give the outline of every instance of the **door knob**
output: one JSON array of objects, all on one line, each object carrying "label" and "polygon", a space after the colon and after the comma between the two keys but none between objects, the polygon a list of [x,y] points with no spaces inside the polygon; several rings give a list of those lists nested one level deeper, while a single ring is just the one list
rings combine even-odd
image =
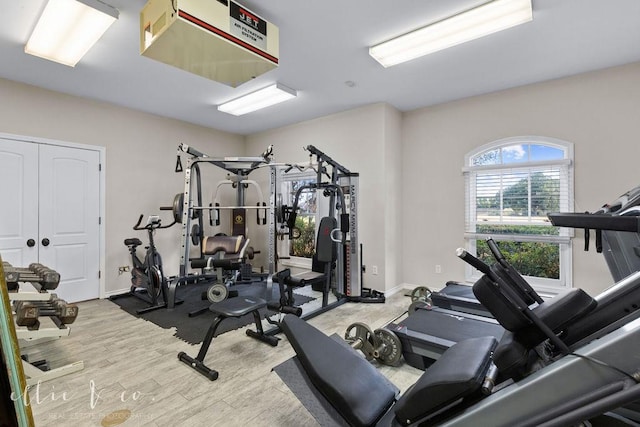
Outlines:
[{"label": "door knob", "polygon": [[49,245],[50,244],[50,240],[47,238],[43,238],[41,242],[44,247],[45,245],[45,247]]},{"label": "door knob", "polygon": [[32,247],[35,246],[35,242],[36,243],[34,239],[28,239],[26,243],[28,247]]}]

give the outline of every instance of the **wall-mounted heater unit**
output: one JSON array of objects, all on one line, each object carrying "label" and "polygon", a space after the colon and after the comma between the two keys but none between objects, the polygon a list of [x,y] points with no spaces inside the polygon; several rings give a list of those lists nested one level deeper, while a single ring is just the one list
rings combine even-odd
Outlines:
[{"label": "wall-mounted heater unit", "polygon": [[277,67],[279,52],[279,32],[278,27],[268,22],[249,10],[231,0],[149,0],[140,13],[140,49],[142,55],[216,81],[235,87]]}]

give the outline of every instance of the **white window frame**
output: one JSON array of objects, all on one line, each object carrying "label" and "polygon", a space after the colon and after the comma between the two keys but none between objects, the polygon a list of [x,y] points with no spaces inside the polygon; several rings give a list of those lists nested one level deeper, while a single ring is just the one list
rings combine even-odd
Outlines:
[{"label": "white window frame", "polygon": [[[476,232],[476,177],[479,172],[494,171],[498,173],[506,171],[516,171],[520,169],[529,173],[537,167],[559,166],[566,171],[561,178],[561,191],[567,195],[559,210],[569,212],[573,211],[574,200],[573,167],[574,152],[572,143],[554,138],[538,136],[518,136],[498,140],[483,145],[465,155],[465,166],[462,171],[465,176],[465,231],[464,238],[467,251],[472,254],[476,254],[476,241],[492,237],[496,242],[507,241],[558,243],[560,251],[559,256],[560,266],[559,279],[553,279],[525,276],[528,282],[541,294],[553,295],[564,289],[572,287],[572,247],[573,229],[562,227],[558,236],[481,234]],[[555,160],[532,162],[499,163],[495,164],[478,166],[472,165],[472,159],[482,153],[520,144],[541,145],[563,150],[564,158],[560,160]],[[481,277],[481,273],[467,264],[465,272],[465,280],[469,282],[475,282]]]},{"label": "white window frame", "polygon": [[[286,244],[286,252],[284,252],[289,259],[282,259],[278,262],[284,266],[311,270],[312,266],[312,258],[293,256],[289,255],[291,250],[289,238],[285,236]],[[317,177],[317,173],[312,169],[304,172],[296,172],[282,173],[279,183],[281,193],[284,193],[283,185],[288,182],[302,180],[311,180],[316,181]],[[316,205],[315,224],[316,228],[313,235],[316,236],[320,218],[319,213],[321,209],[320,204],[320,197],[316,196]],[[291,205],[286,200],[282,202]]]}]

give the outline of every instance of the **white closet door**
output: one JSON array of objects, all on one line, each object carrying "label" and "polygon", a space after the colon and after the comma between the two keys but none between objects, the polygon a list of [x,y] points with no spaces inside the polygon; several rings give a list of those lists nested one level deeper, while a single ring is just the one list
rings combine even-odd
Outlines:
[{"label": "white closet door", "polygon": [[50,145],[40,145],[40,167],[39,180],[40,206],[39,229],[40,244],[39,259],[42,264],[55,267],[61,276],[61,282],[55,292],[61,298],[71,302],[99,298],[99,152],[90,150]]},{"label": "white closet door", "polygon": [[15,266],[28,266],[31,262],[38,262],[38,196],[38,144],[21,142],[0,138],[0,252],[3,260]]}]

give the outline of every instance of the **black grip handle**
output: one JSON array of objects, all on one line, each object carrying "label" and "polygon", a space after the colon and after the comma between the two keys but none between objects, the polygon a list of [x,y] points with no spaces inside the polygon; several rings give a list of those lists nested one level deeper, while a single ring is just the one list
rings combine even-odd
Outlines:
[{"label": "black grip handle", "polygon": [[340,228],[342,233],[346,233],[345,234],[349,232],[349,215],[348,213],[344,213],[340,215],[341,228]]},{"label": "black grip handle", "polygon": [[144,215],[145,214],[141,214],[137,222],[133,227],[134,230],[141,230],[145,228],[140,228],[140,225],[143,219]]},{"label": "black grip handle", "polygon": [[490,277],[494,276],[489,266],[481,260],[470,254],[465,250],[459,247],[456,251],[456,255],[464,261],[483,273]]},{"label": "black grip handle", "polygon": [[486,240],[486,242],[489,248],[496,259],[497,260],[502,264],[502,263],[505,259],[502,253],[497,245],[493,239],[490,238]]}]

